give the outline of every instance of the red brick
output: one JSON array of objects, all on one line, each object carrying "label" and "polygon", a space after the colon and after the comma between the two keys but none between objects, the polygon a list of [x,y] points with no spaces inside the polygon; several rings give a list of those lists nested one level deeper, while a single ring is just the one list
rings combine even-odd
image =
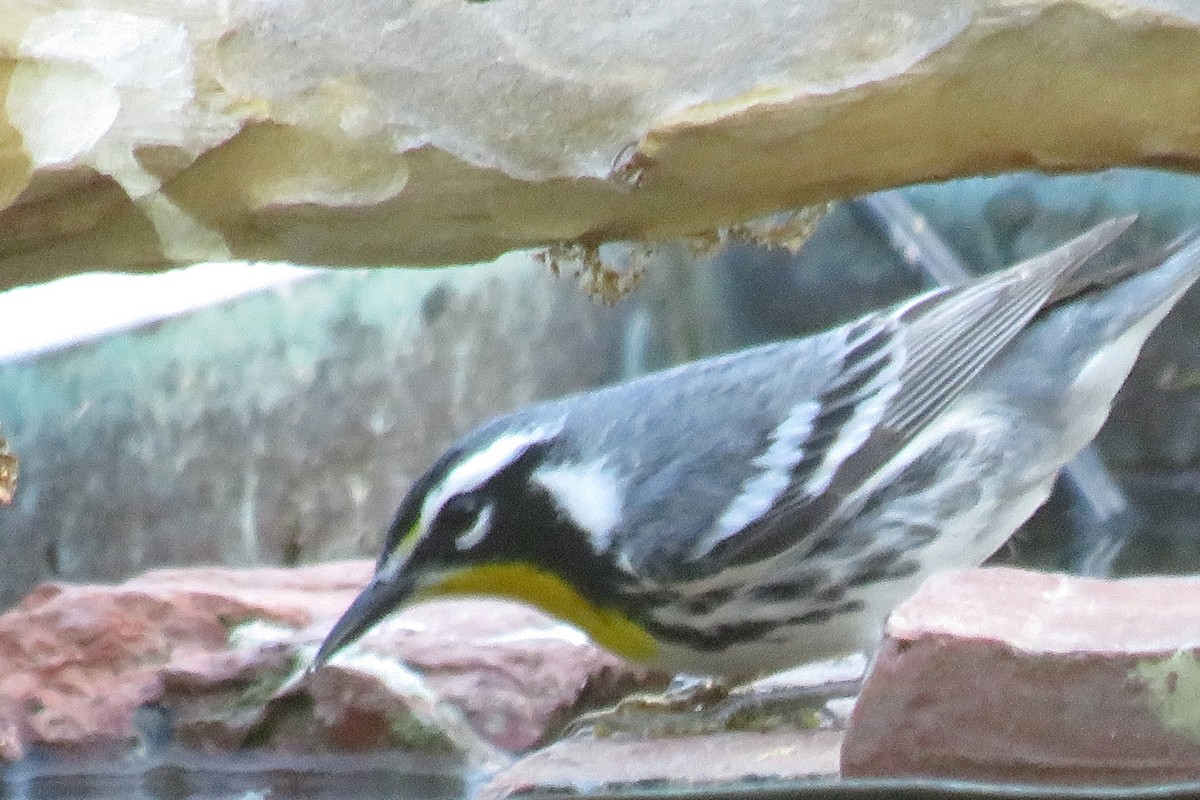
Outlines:
[{"label": "red brick", "polygon": [[1116,580],[1085,579],[1002,568],[988,568],[936,574],[892,614],[880,652],[853,713],[841,756],[844,776],[935,776],[985,780],[1088,784],[1134,784],[1200,778],[1200,578],[1159,577]]}]

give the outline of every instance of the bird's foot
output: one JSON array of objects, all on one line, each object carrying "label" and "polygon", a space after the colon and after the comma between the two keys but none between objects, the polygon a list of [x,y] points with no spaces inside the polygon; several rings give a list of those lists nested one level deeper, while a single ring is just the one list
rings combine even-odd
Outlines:
[{"label": "bird's foot", "polygon": [[586,713],[578,717],[567,726],[563,736],[591,735],[601,737],[622,733],[640,734],[648,737],[678,735],[705,732],[696,728],[696,722],[706,710],[729,698],[730,690],[728,684],[712,679],[678,675],[663,692],[647,693],[639,692],[625,697],[613,706]]},{"label": "bird's foot", "polygon": [[730,731],[769,731],[783,728],[804,729],[836,726],[839,714],[829,708],[830,700],[855,695],[859,681],[847,681],[815,686],[776,685],[758,686],[754,684],[733,688],[728,684],[708,679],[676,679],[663,693],[631,695],[610,708],[587,713],[577,718],[567,726],[564,736],[590,735],[599,738],[620,734],[635,735],[648,738],[701,735]]}]

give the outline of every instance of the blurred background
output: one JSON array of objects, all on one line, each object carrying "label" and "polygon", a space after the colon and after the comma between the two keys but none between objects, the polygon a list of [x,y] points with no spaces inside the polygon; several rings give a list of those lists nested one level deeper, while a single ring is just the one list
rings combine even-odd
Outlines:
[{"label": "blurred background", "polygon": [[[1054,246],[1104,218],[1136,211],[1140,219],[1105,257],[1122,258],[1144,251],[1200,223],[1200,178],[1119,169],[1090,176],[1051,177],[1023,174],[915,187],[833,206],[800,252],[735,243],[702,252],[682,244],[663,244],[649,254],[616,244],[600,253],[617,274],[645,271],[640,288],[611,307],[589,296],[564,264],[557,277],[532,253],[513,253],[491,264],[432,270],[310,270],[272,265],[204,265],[159,276],[84,276],[0,294],[0,432],[20,459],[20,480],[11,504],[0,507],[0,611],[44,580],[114,581],[155,566],[293,564],[376,554],[389,518],[409,484],[452,440],[488,417],[532,401],[595,386],[707,354],[819,330],[931,286],[930,262],[956,261],[973,274],[995,269]],[[1102,574],[1192,572],[1200,568],[1200,294],[1192,292],[1153,336],[1098,441],[1089,480],[1067,484],[996,558],[1041,567]]]}]

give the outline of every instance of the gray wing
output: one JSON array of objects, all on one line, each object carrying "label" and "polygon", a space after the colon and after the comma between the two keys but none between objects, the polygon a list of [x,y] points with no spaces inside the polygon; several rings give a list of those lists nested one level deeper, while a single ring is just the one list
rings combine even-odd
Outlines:
[{"label": "gray wing", "polygon": [[693,539],[691,549],[670,559],[656,558],[645,561],[657,579],[701,577],[729,566],[769,558],[796,546],[805,551],[838,521],[857,513],[852,499],[856,491],[950,404],[999,351],[1021,331],[1046,302],[1060,280],[1123,232],[1132,219],[1108,221],[1050,252],[970,284],[928,294],[886,313],[871,314],[838,330],[844,336],[839,368],[831,370],[817,395],[796,404],[787,419],[774,430],[767,450],[753,461],[759,470],[742,484],[740,492],[707,532]]}]

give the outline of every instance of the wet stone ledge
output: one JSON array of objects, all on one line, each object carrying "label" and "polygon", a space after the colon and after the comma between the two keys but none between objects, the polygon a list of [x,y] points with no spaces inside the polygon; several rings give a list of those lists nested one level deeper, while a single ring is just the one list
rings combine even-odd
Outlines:
[{"label": "wet stone ledge", "polygon": [[[879,656],[851,713],[834,703],[812,724],[768,710],[725,727],[705,727],[700,709],[682,714],[686,726],[582,732],[562,739],[564,724],[582,711],[607,706],[634,691],[657,691],[665,681],[600,650],[572,629],[520,605],[482,600],[440,600],[399,612],[315,675],[303,674],[320,638],[371,574],[369,561],[349,561],[296,569],[198,569],[154,571],[116,586],[45,584],[0,618],[0,750],[8,787],[77,779],[133,786],[146,797],[182,797],[205,781],[322,780],[323,767],[363,783],[363,797],[412,780],[426,798],[468,793],[494,799],[535,789],[573,792],[656,786],[699,789],[805,780],[972,780],[992,784],[1130,786],[1200,777],[1200,743],[1194,730],[1199,581],[1194,578],[1081,579],[1003,568],[966,570],[935,576],[893,616]],[[849,664],[799,670],[742,690],[764,710],[776,693],[845,679]]]},{"label": "wet stone ledge", "polygon": [[294,569],[237,570],[206,568],[154,571],[116,586],[43,584],[0,619],[0,757],[11,764],[30,756],[131,758],[177,747],[200,753],[434,753],[476,769],[499,765],[511,753],[532,749],[574,714],[580,704],[605,704],[638,687],[663,682],[592,645],[580,633],[527,607],[497,601],[449,600],[428,603],[392,617],[347,654],[312,676],[304,673],[320,639],[366,581],[372,568],[368,561],[348,561]]}]

